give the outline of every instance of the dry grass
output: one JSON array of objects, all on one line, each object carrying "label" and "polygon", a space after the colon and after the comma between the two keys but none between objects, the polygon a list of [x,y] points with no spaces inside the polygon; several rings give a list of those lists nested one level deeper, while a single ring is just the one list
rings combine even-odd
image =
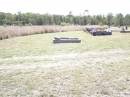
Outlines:
[{"label": "dry grass", "polygon": [[24,36],[36,34],[50,33],[59,32],[75,31],[82,31],[86,28],[84,27],[103,27],[103,28],[107,26],[92,25],[88,26],[90,25],[84,26],[75,25],[65,26],[52,25],[54,26],[45,25],[47,26],[0,26],[0,40],[7,39],[13,37],[20,36]]},{"label": "dry grass", "polygon": [[[130,33],[125,33],[113,32],[113,35],[109,36],[97,36],[93,37],[88,33],[81,31],[71,31],[73,32],[52,33],[26,36],[24,37],[18,37],[9,39],[1,40],[0,43],[0,97],[130,97],[130,37],[129,39]],[[53,40],[54,36],[61,37],[78,37],[83,41],[79,44],[53,44],[52,40]]]},{"label": "dry grass", "polygon": [[[24,57],[6,58],[3,59],[3,64],[0,64],[0,97],[130,97],[130,51],[128,50],[123,50],[116,49],[112,50],[99,52],[87,52],[79,54],[75,53],[76,54],[63,54],[37,56]],[[29,61],[34,60],[33,63]],[[29,62],[24,62],[27,60]],[[17,62],[19,63],[14,63]]]},{"label": "dry grass", "polygon": [[79,31],[83,30],[84,27],[82,26],[7,26],[3,27],[5,26],[0,26],[0,40],[5,39],[12,38],[10,37],[23,36],[35,34],[49,33],[58,32],[74,31]]},{"label": "dry grass", "polygon": [[[94,37],[88,33],[81,31],[71,31],[69,32],[62,32],[54,33],[42,34],[32,35],[21,37],[17,37],[9,39],[1,40],[0,43],[0,56],[1,58],[17,56],[29,56],[34,55],[38,56],[41,55],[50,54],[65,53],[77,53],[89,51],[99,51],[113,49],[130,49],[130,36],[129,38],[130,33],[125,33],[113,32],[113,35],[107,36],[100,36]],[[54,37],[77,37],[81,39],[81,43],[79,44],[53,44],[53,41]]]}]

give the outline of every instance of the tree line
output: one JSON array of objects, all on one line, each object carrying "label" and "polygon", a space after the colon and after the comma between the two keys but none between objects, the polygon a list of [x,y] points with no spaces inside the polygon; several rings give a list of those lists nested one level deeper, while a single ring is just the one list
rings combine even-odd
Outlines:
[{"label": "tree line", "polygon": [[121,13],[114,15],[111,13],[110,13],[107,15],[106,16],[102,15],[94,15],[92,16],[88,15],[80,16],[82,15],[77,16],[71,15],[73,14],[63,15],[55,15],[45,14],[29,13],[23,13],[19,12],[16,14],[0,12],[0,25],[107,25],[111,26],[112,25],[117,26],[130,25],[130,14],[125,15],[125,16],[122,14]]}]

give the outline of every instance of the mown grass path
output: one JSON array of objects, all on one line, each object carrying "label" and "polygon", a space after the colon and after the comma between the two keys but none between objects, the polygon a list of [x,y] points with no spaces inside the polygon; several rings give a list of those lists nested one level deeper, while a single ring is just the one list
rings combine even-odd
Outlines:
[{"label": "mown grass path", "polygon": [[[0,96],[3,97],[9,97],[7,96],[16,97],[18,96],[23,97],[49,97],[53,95],[55,97],[73,97],[71,96],[78,97],[89,97],[93,96],[95,97],[99,96],[103,97],[104,96],[108,96],[113,97],[118,95],[120,97],[126,97],[126,95],[130,96],[129,88],[130,80],[130,51],[126,51],[119,49],[114,49],[112,50],[100,52],[88,52],[80,54],[68,54],[48,56],[33,56],[19,57],[0,59],[1,64],[0,67]],[[23,62],[24,63],[19,63],[19,62]]]},{"label": "mown grass path", "polygon": [[[50,34],[36,35],[21,37],[14,38],[0,41],[0,97],[130,97],[130,41],[129,34],[113,33],[113,36],[104,36],[94,37],[87,33],[83,32],[65,32],[63,33],[56,33]],[[52,41],[54,36],[61,36],[78,37],[82,40],[81,44],[53,44]]]}]

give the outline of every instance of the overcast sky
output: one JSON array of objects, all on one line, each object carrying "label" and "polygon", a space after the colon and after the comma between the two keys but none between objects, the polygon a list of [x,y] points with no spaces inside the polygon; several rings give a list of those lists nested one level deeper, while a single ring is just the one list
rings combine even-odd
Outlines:
[{"label": "overcast sky", "polygon": [[58,14],[67,15],[71,10],[74,15],[83,15],[84,11],[85,10],[89,10],[89,12],[85,14],[91,14],[89,15],[98,14],[106,14],[110,12],[112,12],[114,14],[118,13],[122,13],[124,14],[129,13],[130,15],[130,0],[0,0],[0,10],[1,12],[5,12],[16,13],[20,11],[23,12],[31,12],[44,14],[45,13],[54,14]]}]

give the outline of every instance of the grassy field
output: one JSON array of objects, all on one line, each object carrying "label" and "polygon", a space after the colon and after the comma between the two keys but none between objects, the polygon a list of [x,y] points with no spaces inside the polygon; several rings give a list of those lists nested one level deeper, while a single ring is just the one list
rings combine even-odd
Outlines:
[{"label": "grassy field", "polygon": [[[10,39],[2,40],[0,42],[0,56],[1,58],[4,57],[22,56],[40,55],[50,54],[65,53],[76,53],[74,52],[80,53],[90,51],[99,51],[113,49],[129,49],[130,47],[130,38],[129,33],[124,34],[118,33],[113,33],[113,35],[111,36],[102,36],[94,37],[89,34],[85,32],[78,31],[76,32],[69,32],[55,33],[43,34],[27,36],[22,37],[18,37]],[[54,37],[61,37],[59,36],[64,37],[79,37],[81,40],[81,44],[53,44],[53,41]]]},{"label": "grassy field", "polygon": [[[0,97],[130,97],[130,33],[122,33],[114,32],[112,36],[92,36],[86,32],[78,31],[73,32],[52,33],[46,34],[40,34],[14,38],[2,40],[0,42]],[[75,44],[53,44],[53,37],[61,37],[78,37],[81,39],[81,43]]]}]

